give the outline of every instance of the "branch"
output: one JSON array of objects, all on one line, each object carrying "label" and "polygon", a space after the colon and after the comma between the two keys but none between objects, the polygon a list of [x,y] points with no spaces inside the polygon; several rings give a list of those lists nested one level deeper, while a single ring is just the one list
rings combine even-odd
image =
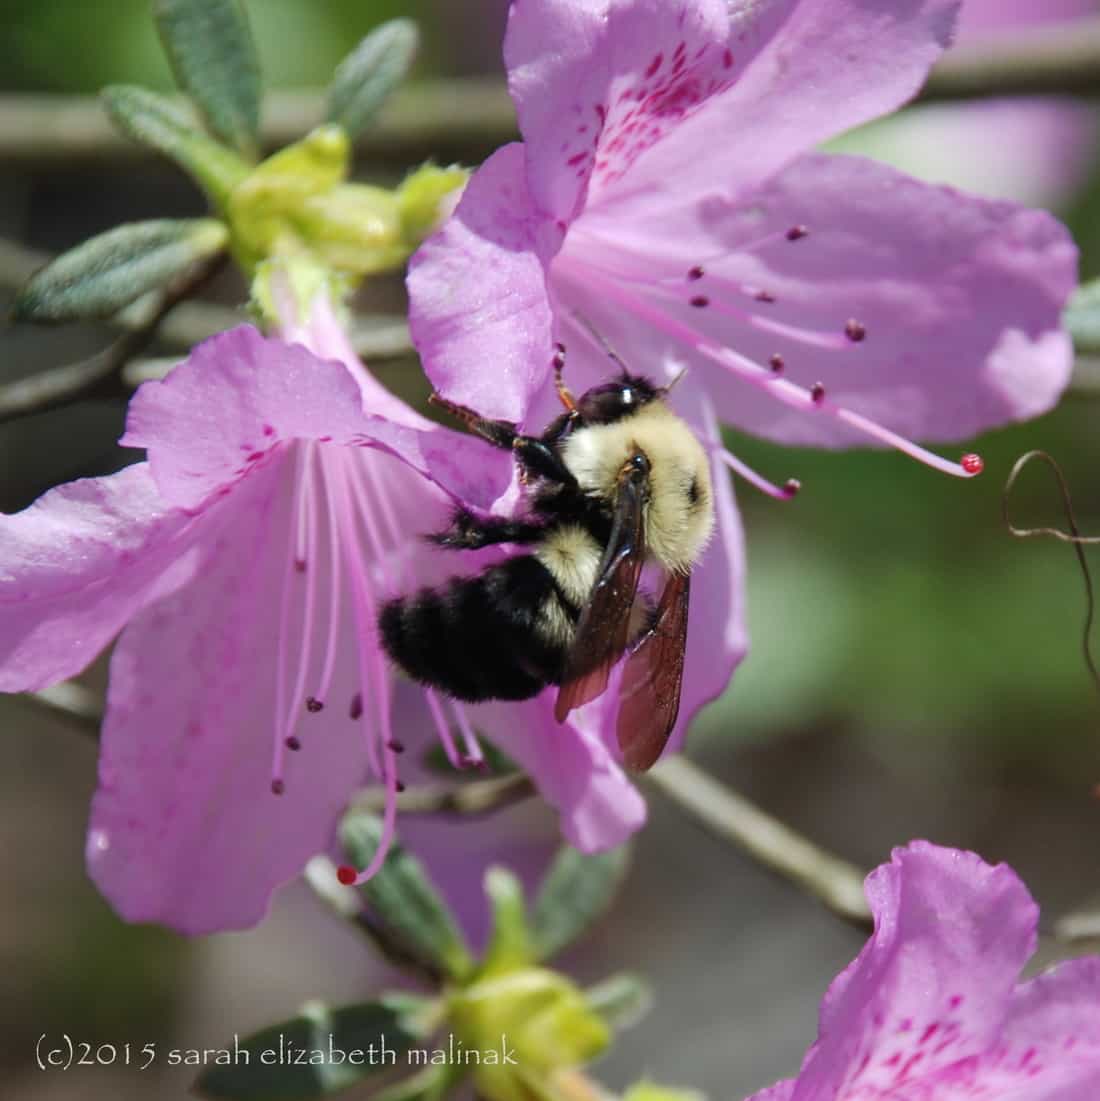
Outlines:
[{"label": "branch", "polygon": [[[515,112],[501,80],[480,78],[412,84],[398,90],[382,109],[374,123],[357,142],[357,154],[373,163],[384,161],[406,165],[431,157],[441,160],[470,160],[471,152],[485,154],[516,136]],[[37,164],[91,160],[148,158],[155,155],[115,131],[94,96],[13,95],[0,97],[0,158],[7,162],[28,161]],[[262,141],[266,150],[278,148],[293,142],[324,120],[326,94],[319,90],[270,93],[265,99]]]},{"label": "branch", "polygon": [[756,860],[815,897],[834,913],[849,923],[865,929],[872,923],[863,891],[865,871],[814,844],[731,789],[713,779],[682,756],[663,760],[645,777],[648,783],[676,804],[709,833],[742,849]]},{"label": "branch", "polygon": [[[535,788],[529,777],[522,773],[513,773],[504,776],[447,786],[412,788],[397,795],[397,813],[415,815],[438,814],[471,817],[486,815],[535,795]],[[381,813],[385,803],[385,790],[374,787],[356,797],[351,806],[352,810]]]},{"label": "branch", "polygon": [[226,262],[229,256],[223,252],[191,266],[158,292],[145,296],[120,313],[128,315],[127,331],[103,351],[83,361],[39,372],[0,388],[0,423],[17,417],[46,411],[93,395],[116,396],[125,392],[120,373],[127,363],[146,348],[155,338],[159,325],[176,306],[207,283]]},{"label": "branch", "polygon": [[[423,81],[400,89],[387,103],[372,126],[357,142],[356,151],[365,161],[409,164],[427,157],[470,161],[517,136],[514,109],[501,80],[492,78]],[[1100,17],[1075,21],[1071,26],[1028,28],[1020,32],[1001,34],[994,43],[952,49],[934,70],[920,98],[937,100],[1015,95],[1100,95]],[[75,160],[134,159],[153,155],[114,130],[94,97],[15,95],[0,98],[0,155],[6,162],[69,163]],[[272,92],[265,101],[262,139],[266,149],[278,148],[302,136],[323,119],[325,96],[320,90]]]},{"label": "branch", "polygon": [[1094,98],[1100,95],[1100,16],[1051,26],[1028,27],[1013,33],[1004,33],[979,45],[966,45],[950,50],[934,69],[921,94],[925,100],[965,99],[995,96],[1035,95],[1072,95]]}]

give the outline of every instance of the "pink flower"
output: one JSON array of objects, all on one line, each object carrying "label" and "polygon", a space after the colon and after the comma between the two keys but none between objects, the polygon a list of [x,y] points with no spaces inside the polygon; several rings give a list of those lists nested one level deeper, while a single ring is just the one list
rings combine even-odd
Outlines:
[{"label": "pink flower", "polygon": [[832,135],[893,109],[913,95],[950,39],[958,4],[947,0],[775,0],[769,3],[681,0],[521,0],[511,10],[504,53],[524,141],[499,150],[472,177],[452,219],[413,258],[409,279],[412,331],[432,382],[445,396],[484,414],[542,427],[555,404],[549,369],[556,340],[567,349],[565,377],[576,393],[615,372],[606,344],[633,370],[667,381],[689,367],[672,399],[709,447],[720,492],[719,531],[692,585],[691,623],[680,733],[693,712],[723,689],[745,650],[742,538],[724,465],[781,499],[795,487],[772,485],[722,449],[718,421],[785,443],[829,447],[869,444],[894,446],[940,470],[967,476],[981,467],[976,456],[961,466],[924,451],[909,439],[954,440],[1050,409],[1068,380],[1072,352],[1059,313],[1075,281],[1076,251],[1065,229],[1048,215],[924,185],[869,161],[805,152]]},{"label": "pink flower", "polygon": [[379,386],[353,354],[325,299],[319,297],[305,326],[287,325],[288,344],[244,326],[204,343],[163,381],[143,385],[131,403],[125,444],[147,448],[148,460],[109,478],[80,481],[55,489],[22,513],[0,519],[0,691],[34,690],[78,673],[117,633],[87,849],[90,874],[124,918],[160,922],[190,934],[244,927],[262,918],[272,891],[331,843],[335,822],[352,792],[372,775],[388,788],[387,826],[392,831],[401,742],[434,727],[453,761],[479,757],[475,724],[526,767],[562,814],[565,834],[582,849],[614,846],[641,823],[645,807],[604,744],[613,735],[597,700],[564,729],[553,723],[549,698],[506,707],[462,708],[405,684],[398,695],[378,641],[374,612],[383,598],[480,559],[433,550],[419,535],[445,526],[456,500],[485,508],[502,490],[486,462],[488,445],[429,423]]},{"label": "pink flower", "polygon": [[1038,908],[1017,876],[1007,865],[989,866],[974,854],[914,841],[868,877],[865,891],[875,917],[875,931],[857,959],[833,982],[822,1003],[818,1038],[807,1054],[798,1077],[756,1094],[750,1101],[1028,1101],[1093,1101],[1100,1093],[1100,957],[1071,960],[1028,981],[1018,982],[1020,969],[1037,948]]}]

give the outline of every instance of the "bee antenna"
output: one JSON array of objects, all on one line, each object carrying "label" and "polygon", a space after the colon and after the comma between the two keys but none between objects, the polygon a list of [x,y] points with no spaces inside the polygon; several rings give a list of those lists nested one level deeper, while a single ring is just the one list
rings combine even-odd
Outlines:
[{"label": "bee antenna", "polygon": [[688,372],[688,368],[684,367],[679,372],[667,385],[659,389],[658,393],[663,397],[668,395],[672,391],[674,387],[678,385]]},{"label": "bee antenna", "polygon": [[572,311],[572,318],[596,341],[607,356],[617,365],[625,379],[632,378],[631,373],[625,363],[608,341],[596,328],[589,319],[576,311]]}]

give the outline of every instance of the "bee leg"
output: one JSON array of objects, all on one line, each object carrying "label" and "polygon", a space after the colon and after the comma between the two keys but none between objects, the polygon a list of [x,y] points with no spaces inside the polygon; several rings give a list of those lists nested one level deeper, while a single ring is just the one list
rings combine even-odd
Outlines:
[{"label": "bee leg", "polygon": [[536,542],[543,536],[543,526],[532,522],[493,517],[479,517],[465,508],[459,508],[453,515],[450,527],[443,531],[425,536],[429,541],[450,549],[476,550],[492,545],[504,543],[526,544]]},{"label": "bee leg", "polygon": [[429,401],[448,411],[463,423],[471,433],[477,435],[498,447],[511,449],[520,463],[527,472],[571,487],[576,487],[576,480],[551,445],[539,438],[518,434],[515,424],[506,421],[486,419],[468,408],[449,401],[433,393]]}]

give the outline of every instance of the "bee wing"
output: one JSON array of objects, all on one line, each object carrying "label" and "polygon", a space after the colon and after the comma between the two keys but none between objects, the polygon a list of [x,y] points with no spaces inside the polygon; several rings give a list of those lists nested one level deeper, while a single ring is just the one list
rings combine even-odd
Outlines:
[{"label": "bee wing", "polygon": [[628,647],[631,616],[645,557],[643,510],[646,478],[638,469],[627,464],[619,478],[611,533],[594,587],[578,621],[574,641],[567,656],[565,670],[555,706],[555,716],[559,722],[564,721],[570,711],[598,697],[606,689],[611,669]]},{"label": "bee wing", "polygon": [[626,664],[620,691],[620,707],[617,725],[617,738],[626,767],[639,771],[647,770],[657,761],[675,724],[679,708],[684,666],[690,587],[690,574],[672,574],[666,582],[652,627],[634,648]]}]

